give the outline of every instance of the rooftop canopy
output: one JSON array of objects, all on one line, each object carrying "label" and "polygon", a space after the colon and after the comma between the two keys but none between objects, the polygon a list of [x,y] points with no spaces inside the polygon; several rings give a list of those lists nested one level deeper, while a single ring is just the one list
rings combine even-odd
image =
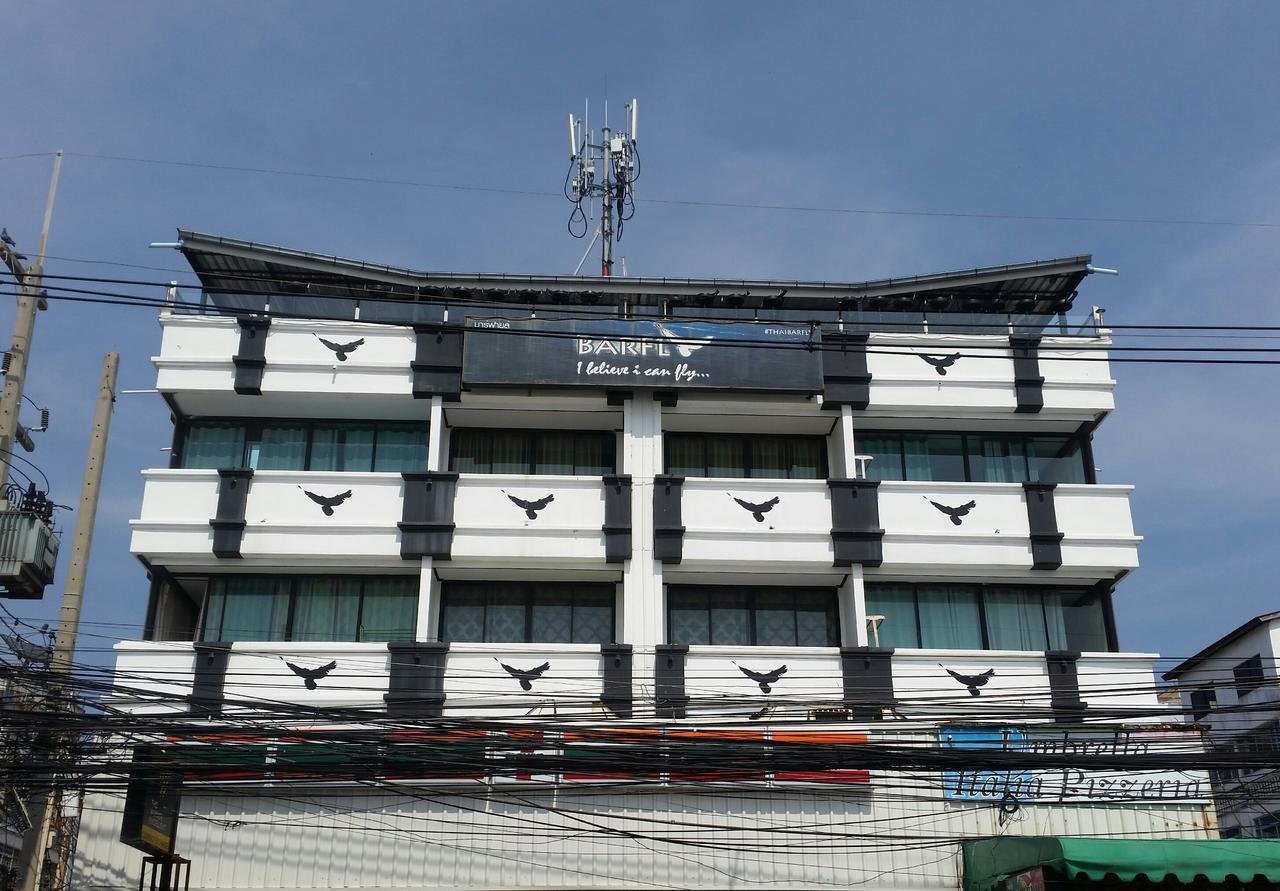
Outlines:
[{"label": "rooftop canopy", "polygon": [[1252,840],[1129,839],[1058,837],[1005,837],[963,843],[963,891],[988,891],[1005,888],[1005,880],[1037,867],[1048,869],[1059,879],[1117,880],[1125,883],[1143,879],[1154,883],[1172,881],[1180,883],[1280,882],[1280,841]]},{"label": "rooftop canopy", "polygon": [[839,310],[891,313],[957,313],[1050,317],[1070,311],[1079,284],[1092,270],[1089,255],[902,278],[854,283],[793,281],[447,273],[418,271],[180,230],[178,246],[217,307],[233,311],[251,309],[267,295],[284,295],[305,305],[315,298],[340,298],[436,304],[498,304],[611,308],[624,305],[634,310],[674,311],[680,307],[707,310],[754,310],[828,313]]}]

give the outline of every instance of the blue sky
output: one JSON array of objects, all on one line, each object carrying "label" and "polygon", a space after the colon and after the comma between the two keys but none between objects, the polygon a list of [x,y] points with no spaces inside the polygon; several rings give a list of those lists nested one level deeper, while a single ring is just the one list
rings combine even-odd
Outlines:
[{"label": "blue sky", "polygon": [[[1105,306],[1109,323],[1280,324],[1280,228],[1057,222],[730,209],[651,203],[647,199],[1029,215],[1280,222],[1280,115],[1275,114],[1280,6],[1269,3],[1165,3],[450,3],[16,4],[6,12],[4,125],[0,130],[0,222],[33,254],[51,159],[7,157],[50,150],[556,193],[566,170],[564,116],[590,97],[596,123],[606,96],[617,119],[625,99],[640,97],[643,171],[638,212],[618,249],[631,274],[858,280],[1086,253],[1123,275],[1086,281],[1080,302]],[[1133,482],[1144,567],[1119,587],[1116,600],[1122,647],[1185,656],[1250,616],[1274,608],[1279,368],[1116,365],[1119,410],[1099,431],[1096,456],[1105,482]],[[571,273],[585,246],[565,234],[568,205],[556,198],[266,175],[68,156],[49,247],[48,273],[160,280],[190,276],[60,258],[182,269],[179,254],[147,248],[181,227],[426,269]],[[152,312],[57,302],[39,319],[29,394],[55,416],[35,455],[62,504],[76,501],[101,353],[122,352],[121,388],[151,388],[160,332]],[[117,404],[86,605],[82,658],[102,662],[113,637],[136,636],[147,596],[144,573],[128,552],[128,520],[139,512],[142,467],[164,464],[168,414],[156,395],[123,395]],[[56,615],[57,583],[40,603],[7,605],[37,622]],[[10,331],[13,301],[3,301],[0,331]]]}]

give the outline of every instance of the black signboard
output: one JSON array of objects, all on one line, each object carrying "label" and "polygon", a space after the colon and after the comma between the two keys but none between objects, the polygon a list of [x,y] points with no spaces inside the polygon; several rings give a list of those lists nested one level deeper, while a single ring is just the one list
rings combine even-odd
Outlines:
[{"label": "black signboard", "polygon": [[135,749],[125,803],[120,838],[121,842],[153,855],[167,856],[173,853],[181,799],[182,781],[180,774],[173,770],[158,747],[151,745],[141,745]]},{"label": "black signboard", "polygon": [[666,320],[525,320],[471,317],[467,318],[462,380],[466,385],[577,386],[624,388],[783,391],[810,394],[822,391],[817,330],[806,325],[697,322]]}]

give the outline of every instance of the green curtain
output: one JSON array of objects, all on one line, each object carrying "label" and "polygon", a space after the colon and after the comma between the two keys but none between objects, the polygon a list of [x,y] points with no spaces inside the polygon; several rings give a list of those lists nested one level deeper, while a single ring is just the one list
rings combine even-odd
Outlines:
[{"label": "green curtain", "polygon": [[746,468],[744,442],[742,438],[734,436],[708,436],[706,440],[707,464],[706,473],[707,477],[734,478],[742,478],[746,476]]},{"label": "green curtain", "polygon": [[256,470],[302,470],[305,466],[307,442],[307,429],[301,426],[264,426],[257,442],[249,442],[249,466]]},{"label": "green curtain", "polygon": [[181,466],[188,469],[238,469],[244,466],[244,451],[245,427],[239,424],[194,423],[188,428],[182,449]]},{"label": "green curtain", "polygon": [[427,466],[428,436],[426,426],[422,424],[387,425],[378,426],[373,466],[374,472],[390,473],[425,471]]},{"label": "green curtain", "polygon": [[870,616],[884,616],[879,625],[879,645],[883,647],[920,648],[914,589],[910,585],[876,583],[866,585],[865,590],[866,615]]},{"label": "green curtain", "polygon": [[358,640],[376,642],[388,641],[413,641],[416,628],[419,579],[415,577],[369,577],[364,580]]},{"label": "green curtain", "polygon": [[703,477],[707,475],[706,468],[705,441],[702,436],[689,434],[669,433],[665,435],[666,473],[677,476],[691,477]]},{"label": "green curtain", "polygon": [[[257,576],[231,576],[214,580],[210,587],[216,596],[220,595],[223,600],[220,622],[213,628],[207,620],[204,640],[261,641],[285,640],[287,630],[289,603],[289,583],[287,579]],[[209,619],[216,618],[210,614]]]},{"label": "green curtain", "polygon": [[299,641],[353,641],[357,639],[357,628],[360,606],[360,579],[317,576],[297,579],[291,639]]},{"label": "green curtain", "polygon": [[992,649],[1035,651],[1042,651],[1048,649],[1044,615],[1044,605],[1041,595],[1035,591],[1022,589],[987,589],[984,602],[989,643]]},{"label": "green curtain", "polygon": [[917,589],[920,624],[921,645],[926,648],[959,649],[983,649],[983,643],[978,593],[973,587],[958,585],[921,585]]},{"label": "green curtain", "polygon": [[866,473],[869,480],[904,480],[903,463],[903,448],[902,437],[897,434],[878,435],[874,434],[859,435],[855,439],[855,450],[858,455],[869,455],[872,459],[868,464]]},{"label": "green curtain", "polygon": [[545,431],[536,434],[534,465],[534,474],[557,475],[574,475],[577,471],[576,455],[581,435],[570,431]]}]

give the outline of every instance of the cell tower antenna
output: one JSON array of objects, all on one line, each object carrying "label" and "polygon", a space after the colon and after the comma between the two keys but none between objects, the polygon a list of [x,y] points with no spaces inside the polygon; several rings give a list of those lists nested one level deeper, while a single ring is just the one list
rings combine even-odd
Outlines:
[{"label": "cell tower antenna", "polygon": [[595,198],[600,198],[601,215],[597,234],[601,242],[601,276],[612,276],[614,242],[621,240],[625,223],[635,212],[633,188],[640,171],[636,136],[637,102],[634,98],[625,108],[624,120],[627,129],[615,132],[608,127],[606,102],[606,121],[597,143],[589,122],[589,102],[584,102],[584,114],[581,121],[569,114],[570,167],[565,184],[565,196],[574,206],[568,222],[569,233],[576,238],[584,238],[588,230],[588,213]]}]

